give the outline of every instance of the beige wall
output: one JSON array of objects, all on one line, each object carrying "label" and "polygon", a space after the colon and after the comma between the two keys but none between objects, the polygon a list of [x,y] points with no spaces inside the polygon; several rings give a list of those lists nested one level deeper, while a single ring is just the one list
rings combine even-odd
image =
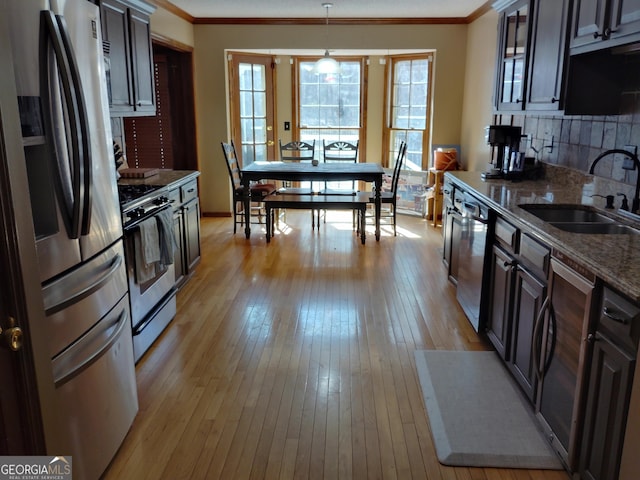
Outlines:
[{"label": "beige wall", "polygon": [[189,22],[159,7],[151,16],[151,28],[152,34],[156,34],[162,37],[171,39],[188,46],[194,47],[194,26]]},{"label": "beige wall", "polygon": [[[229,181],[219,143],[228,139],[226,97],[225,50],[276,49],[325,49],[326,31],[323,26],[205,25],[195,25],[194,52],[197,132],[202,188],[201,195],[202,211],[206,213],[227,213],[231,210]],[[329,48],[356,50],[417,49],[436,50],[434,109],[432,142],[442,144],[460,144],[468,25],[427,25],[413,26],[394,26],[331,26]],[[372,57],[369,72],[369,113],[366,149],[369,162],[380,156],[383,68],[376,57]],[[278,126],[290,118],[290,66],[287,57],[283,57],[277,68],[279,110],[288,101],[289,111],[279,111],[277,115]]]},{"label": "beige wall", "polygon": [[498,13],[491,10],[469,26],[467,41],[467,56],[461,134],[460,141],[464,165],[467,170],[482,171],[488,170],[491,152],[484,138],[484,127],[492,122],[492,93],[494,78],[494,68],[496,56],[496,52]]}]

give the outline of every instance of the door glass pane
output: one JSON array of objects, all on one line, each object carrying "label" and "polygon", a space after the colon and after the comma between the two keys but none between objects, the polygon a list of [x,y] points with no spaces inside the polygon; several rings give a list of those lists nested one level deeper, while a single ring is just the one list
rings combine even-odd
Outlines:
[{"label": "door glass pane", "polygon": [[254,121],[254,143],[259,144],[266,144],[267,137],[266,122],[265,118],[256,118]]},{"label": "door glass pane", "polygon": [[253,121],[250,117],[249,119],[241,119],[241,138],[243,144],[249,143],[253,143],[254,137]]},{"label": "door glass pane", "polygon": [[238,68],[239,74],[239,86],[240,90],[252,90],[253,78],[251,64],[243,64],[241,63]]},{"label": "door glass pane", "polygon": [[265,84],[265,70],[264,65],[253,64],[253,90],[258,91],[264,91],[266,87]]},{"label": "door glass pane", "polygon": [[253,96],[253,100],[254,116],[259,117],[266,117],[266,92],[255,92]]},{"label": "door glass pane", "polygon": [[242,142],[243,164],[245,166],[255,161],[258,157],[266,159],[267,145],[267,101],[266,82],[266,70],[263,64],[239,63],[240,91],[240,137]]},{"label": "door glass pane", "polygon": [[250,117],[253,113],[253,102],[252,93],[249,91],[240,91],[240,113],[241,117]]}]

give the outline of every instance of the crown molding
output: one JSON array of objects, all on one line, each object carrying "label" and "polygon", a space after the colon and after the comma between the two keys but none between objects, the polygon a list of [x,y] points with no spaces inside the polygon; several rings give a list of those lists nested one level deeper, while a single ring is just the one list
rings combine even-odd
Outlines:
[{"label": "crown molding", "polygon": [[[157,7],[162,8],[192,24],[203,25],[325,25],[326,20],[322,18],[277,18],[255,17],[194,17],[172,3],[168,0],[147,0]],[[489,11],[495,4],[506,3],[511,3],[515,0],[500,0],[496,2],[488,1],[467,17],[429,17],[371,18],[330,18],[330,24],[335,25],[432,25],[467,24],[471,23]]]}]

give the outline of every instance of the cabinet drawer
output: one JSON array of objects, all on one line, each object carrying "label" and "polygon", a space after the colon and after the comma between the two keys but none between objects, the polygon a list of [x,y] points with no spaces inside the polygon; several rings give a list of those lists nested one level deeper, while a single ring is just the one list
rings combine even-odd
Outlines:
[{"label": "cabinet drawer", "polygon": [[541,277],[547,277],[551,252],[550,248],[538,242],[528,235],[523,233],[520,240],[520,252],[519,252],[521,261],[529,267],[535,270]]},{"label": "cabinet drawer", "polygon": [[197,197],[198,195],[197,180],[193,180],[180,187],[181,199],[182,203],[185,203],[192,199]]},{"label": "cabinet drawer", "polygon": [[515,251],[517,247],[518,233],[519,233],[518,229],[500,217],[497,217],[495,225],[495,238],[499,241],[504,245],[508,247],[513,251]]},{"label": "cabinet drawer", "polygon": [[613,342],[634,352],[637,350],[638,340],[640,329],[640,307],[632,303],[622,296],[610,289],[605,287],[603,291],[602,305],[599,314],[599,321],[598,330],[606,334]]},{"label": "cabinet drawer", "polygon": [[181,203],[180,198],[180,190],[181,189],[177,188],[168,192],[168,194],[169,202],[174,210],[175,209],[179,207]]}]

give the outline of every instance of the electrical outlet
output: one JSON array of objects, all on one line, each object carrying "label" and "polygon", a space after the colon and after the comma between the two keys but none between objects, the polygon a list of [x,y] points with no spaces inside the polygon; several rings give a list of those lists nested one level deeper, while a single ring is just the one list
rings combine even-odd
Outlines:
[{"label": "electrical outlet", "polygon": [[[634,170],[636,166],[632,159],[624,155],[622,165],[622,169],[629,170]],[[633,145],[624,145],[623,149],[634,155],[637,155],[637,146]]]}]

